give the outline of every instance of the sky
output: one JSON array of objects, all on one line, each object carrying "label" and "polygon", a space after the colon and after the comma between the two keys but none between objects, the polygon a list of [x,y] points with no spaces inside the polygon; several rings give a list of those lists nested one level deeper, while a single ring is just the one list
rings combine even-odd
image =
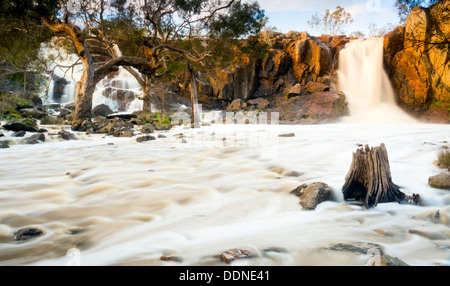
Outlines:
[{"label": "sky", "polygon": [[316,13],[323,14],[326,9],[335,10],[336,6],[341,6],[353,16],[353,23],[343,29],[348,36],[351,32],[358,30],[362,32],[367,36],[369,33],[368,27],[370,23],[375,23],[379,29],[390,22],[396,26],[399,24],[399,18],[394,4],[396,0],[257,0],[269,19],[268,25],[276,27],[281,32],[286,33],[291,30],[298,31],[308,31],[309,34],[315,36],[320,35],[309,27],[307,21]]}]

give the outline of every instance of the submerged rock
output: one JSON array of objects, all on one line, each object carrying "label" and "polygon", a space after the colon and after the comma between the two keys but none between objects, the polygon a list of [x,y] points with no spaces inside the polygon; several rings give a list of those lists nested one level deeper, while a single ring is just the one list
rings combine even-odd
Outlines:
[{"label": "submerged rock", "polygon": [[442,172],[442,173],[439,174],[431,177],[429,177],[428,183],[431,187],[443,189],[450,189],[450,174]]},{"label": "submerged rock", "polygon": [[248,250],[244,249],[231,249],[224,252],[220,255],[220,259],[227,263],[230,263],[235,260],[240,259],[251,258],[256,256],[255,254]]},{"label": "submerged rock", "polygon": [[28,227],[20,229],[18,231],[14,233],[14,240],[18,241],[25,240],[38,236],[42,235],[44,233],[41,229],[34,227]]},{"label": "submerged rock", "polygon": [[160,260],[164,261],[177,262],[181,262],[183,261],[182,257],[170,255],[162,255],[160,258]]},{"label": "submerged rock", "polygon": [[36,133],[38,134],[34,134],[26,138],[25,138],[23,142],[26,144],[36,144],[40,142],[45,142],[45,135],[41,133]]},{"label": "submerged rock", "polygon": [[157,139],[155,137],[150,135],[145,135],[147,136],[143,136],[136,138],[136,141],[140,143],[143,142]]},{"label": "submerged rock", "polygon": [[11,147],[9,146],[11,142],[12,141],[6,140],[2,141],[0,141],[0,149],[3,149]]},{"label": "submerged rock", "polygon": [[60,130],[58,133],[58,136],[63,139],[66,140],[76,140],[76,138],[74,134],[70,132],[64,130]]},{"label": "submerged rock", "polygon": [[17,131],[19,132],[15,132],[10,135],[13,137],[24,137],[26,133],[26,131]]}]

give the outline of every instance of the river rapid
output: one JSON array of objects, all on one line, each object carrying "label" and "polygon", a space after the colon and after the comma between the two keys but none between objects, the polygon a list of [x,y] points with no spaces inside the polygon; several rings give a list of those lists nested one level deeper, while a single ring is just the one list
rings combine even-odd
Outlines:
[{"label": "river rapid", "polygon": [[[450,223],[444,219],[450,215],[450,191],[429,187],[428,178],[441,172],[434,162],[442,145],[449,147],[450,125],[426,124],[380,125],[338,123],[325,125],[215,124],[197,129],[189,129],[178,126],[168,131],[158,131],[166,137],[138,144],[136,137],[124,138],[76,133],[78,140],[64,141],[48,135],[45,143],[32,145],[14,145],[7,149],[0,149],[0,265],[71,265],[74,251],[79,265],[226,265],[217,257],[221,252],[234,248],[249,249],[256,257],[232,262],[239,265],[367,265],[370,254],[331,250],[336,244],[371,243],[380,245],[386,254],[412,265],[450,265]],[[354,152],[363,144],[375,147],[384,142],[388,152],[393,180],[406,195],[419,194],[426,206],[386,203],[367,210],[344,201],[341,190]],[[303,211],[298,198],[289,193],[300,184],[313,182],[325,182],[333,189],[333,201],[321,203],[315,210]],[[24,241],[14,241],[14,232],[25,226],[40,227],[44,235]],[[161,255],[174,255],[182,258],[181,262],[160,261]],[[51,133],[61,127],[41,125]],[[432,218],[438,209],[442,219],[438,222]],[[299,177],[285,176],[290,171],[297,171]],[[287,133],[294,133],[294,137],[279,137]],[[270,247],[281,251],[266,251]]]}]

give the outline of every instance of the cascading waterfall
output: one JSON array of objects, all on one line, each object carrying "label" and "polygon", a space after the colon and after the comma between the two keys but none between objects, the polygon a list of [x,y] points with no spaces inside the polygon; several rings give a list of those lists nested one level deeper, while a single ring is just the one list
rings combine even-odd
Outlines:
[{"label": "cascading waterfall", "polygon": [[[142,110],[143,105],[143,101],[138,98],[141,93],[141,89],[137,81],[129,72],[122,68],[120,68],[116,75],[107,77],[100,81],[97,85],[93,95],[93,107],[102,104],[108,105],[112,111],[127,112]],[[44,57],[58,59],[58,61],[53,61],[49,63],[49,69],[52,70],[54,75],[60,78],[64,78],[68,83],[64,85],[62,95],[55,99],[55,81],[53,77],[50,77],[49,86],[47,90],[47,94],[42,94],[41,97],[48,103],[59,103],[63,105],[74,101],[75,95],[75,88],[76,82],[80,79],[82,72],[82,65],[76,65],[73,71],[67,71],[65,67],[71,66],[79,58],[74,54],[67,54],[65,51],[47,47],[46,45],[43,45],[41,51]]]},{"label": "cascading waterfall", "polygon": [[418,122],[396,105],[394,92],[391,85],[388,77],[383,67],[383,38],[371,38],[365,40],[361,39],[350,42],[346,46],[339,54],[338,88],[345,93],[349,104],[350,116],[342,120],[347,123],[380,124],[412,124]]}]

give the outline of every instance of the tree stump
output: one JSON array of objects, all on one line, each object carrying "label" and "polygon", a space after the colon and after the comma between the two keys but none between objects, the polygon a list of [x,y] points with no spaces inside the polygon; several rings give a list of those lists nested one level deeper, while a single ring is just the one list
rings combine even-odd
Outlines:
[{"label": "tree stump", "polygon": [[398,186],[392,182],[390,169],[387,152],[385,145],[383,143],[378,147],[371,148],[367,145],[363,148],[358,149],[353,155],[351,166],[346,176],[345,183],[342,189],[345,200],[352,200],[363,201],[365,207],[375,207],[378,203],[391,202],[402,202],[405,198],[405,194],[399,190]]}]

